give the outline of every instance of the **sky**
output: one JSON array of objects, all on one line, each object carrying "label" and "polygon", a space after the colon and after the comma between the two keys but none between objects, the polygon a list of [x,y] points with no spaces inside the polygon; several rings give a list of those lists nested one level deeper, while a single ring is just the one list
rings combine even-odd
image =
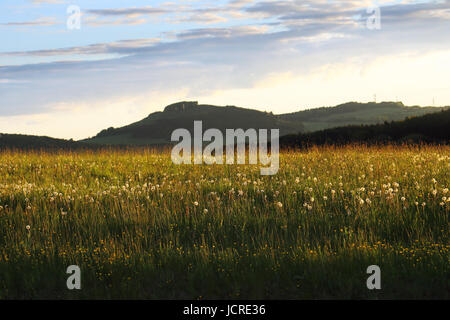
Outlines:
[{"label": "sky", "polygon": [[60,138],[85,139],[108,127],[119,127],[141,119],[177,101],[194,100],[204,104],[234,105],[272,112],[278,114],[325,106],[332,106],[350,101],[401,101],[406,105],[438,106],[450,104],[450,0],[360,0],[262,0],[181,0],[177,1],[111,0],[0,0],[0,132],[45,135]]}]

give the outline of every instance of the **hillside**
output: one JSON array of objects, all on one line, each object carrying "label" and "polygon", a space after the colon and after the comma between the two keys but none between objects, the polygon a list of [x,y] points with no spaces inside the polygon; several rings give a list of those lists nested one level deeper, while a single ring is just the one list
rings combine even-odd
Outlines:
[{"label": "hillside", "polygon": [[295,135],[288,135],[281,138],[279,143],[284,147],[302,147],[314,145],[340,145],[354,143],[380,144],[387,143],[422,143],[429,143],[450,144],[450,108],[439,112],[416,117],[412,117],[402,121],[385,122],[384,124],[372,125],[348,126],[323,130],[311,133],[307,133]]},{"label": "hillside", "polygon": [[[210,128],[217,128],[223,131],[228,128],[256,129],[279,128],[281,136],[289,135],[288,139],[281,139],[288,144],[295,144],[297,140],[309,139],[318,143],[333,142],[337,136],[341,141],[354,141],[358,139],[366,142],[371,137],[385,134],[397,140],[398,133],[387,132],[385,126],[360,126],[364,125],[381,124],[387,121],[402,120],[408,117],[438,112],[446,108],[422,107],[407,107],[400,103],[387,102],[379,103],[359,103],[353,102],[331,107],[312,109],[289,114],[275,115],[271,113],[231,106],[200,105],[196,102],[180,102],[168,106],[161,112],[155,112],[142,120],[120,128],[110,128],[102,131],[95,137],[77,142],[72,140],[57,139],[49,137],[13,134],[0,134],[0,149],[10,148],[23,149],[70,149],[95,148],[103,146],[125,146],[165,145],[169,143],[171,134],[175,129],[186,128],[192,132],[194,120],[203,120],[203,130]],[[429,119],[429,130],[441,127],[441,112],[437,116],[423,119]],[[408,127],[409,132],[424,135],[429,140],[439,138]],[[337,128],[330,131],[324,129]],[[306,135],[312,131],[316,133]]]},{"label": "hillside", "polygon": [[298,121],[303,123],[304,127],[304,132],[312,132],[337,127],[352,125],[363,125],[378,124],[387,121],[397,121],[406,119],[407,117],[418,116],[442,110],[444,108],[430,107],[423,107],[415,106],[409,107],[400,102],[362,103],[350,102],[333,107],[326,107],[311,109],[293,113],[280,115],[279,118],[289,121]]},{"label": "hillside", "polygon": [[217,128],[223,132],[228,128],[241,128],[245,130],[250,128],[259,129],[267,129],[276,128],[280,129],[280,135],[284,135],[303,131],[303,126],[301,122],[295,120],[283,119],[270,113],[254,110],[230,106],[223,107],[210,105],[200,105],[196,102],[179,102],[166,107],[163,112],[156,112],[151,114],[146,118],[140,121],[121,128],[111,128],[104,130],[93,138],[84,140],[91,143],[106,144],[126,144],[131,145],[160,144],[169,143],[173,131],[180,128],[188,129],[192,134],[194,121],[200,119],[203,123],[203,129],[204,131],[210,128]]},{"label": "hillside", "polygon": [[92,148],[92,146],[88,144],[71,140],[57,139],[49,137],[43,136],[38,136],[15,134],[0,134],[0,149],[17,149],[22,150],[33,149],[37,150],[41,149],[45,149],[66,150],[73,149]]},{"label": "hillside", "polygon": [[163,112],[157,112],[150,114],[147,118],[124,127],[118,128],[111,128],[101,131],[97,136],[84,140],[90,143],[112,145],[140,145],[169,143],[171,134],[175,129],[186,128],[192,132],[194,120],[203,120],[203,129],[216,128],[222,131],[228,128],[240,128],[244,129],[253,128],[280,128],[280,136],[309,132],[348,125],[377,124],[385,121],[402,120],[411,116],[418,116],[442,110],[442,108],[426,107],[407,107],[400,103],[389,102],[375,103],[360,103],[352,102],[332,107],[326,107],[287,114],[275,115],[271,113],[231,106],[224,107],[209,105],[200,105],[196,102],[179,102],[166,107]]}]

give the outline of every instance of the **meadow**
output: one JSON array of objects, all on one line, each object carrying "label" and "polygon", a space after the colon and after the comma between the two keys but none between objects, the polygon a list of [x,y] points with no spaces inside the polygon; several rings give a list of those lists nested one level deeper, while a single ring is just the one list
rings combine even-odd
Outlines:
[{"label": "meadow", "polygon": [[[0,299],[450,299],[449,239],[450,187],[450,147],[376,147],[351,146],[338,148],[326,147],[294,152],[281,152],[279,173],[274,176],[261,176],[258,165],[173,165],[169,153],[152,150],[55,152],[2,151],[0,155]],[[82,290],[67,290],[66,267],[77,264],[81,268]],[[371,265],[380,265],[382,290],[368,290],[366,268]]]}]

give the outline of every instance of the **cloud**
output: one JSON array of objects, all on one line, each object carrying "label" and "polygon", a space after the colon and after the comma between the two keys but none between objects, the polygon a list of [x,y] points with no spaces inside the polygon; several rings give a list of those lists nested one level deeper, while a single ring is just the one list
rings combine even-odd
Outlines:
[{"label": "cloud", "polygon": [[260,25],[254,26],[242,26],[227,28],[202,28],[179,32],[175,35],[177,39],[191,39],[214,38],[225,38],[240,37],[248,35],[262,34],[266,33],[270,30],[270,26]]},{"label": "cloud", "polygon": [[134,54],[137,49],[150,47],[159,42],[160,40],[156,38],[150,38],[146,39],[134,39],[124,40],[107,43],[101,43],[84,46],[55,49],[42,50],[24,51],[0,53],[0,56],[34,56],[38,57],[61,56],[88,55],[93,55],[116,54],[121,55]]},{"label": "cloud", "polygon": [[0,23],[0,26],[21,26],[25,27],[30,26],[50,26],[58,24],[59,24],[63,23],[57,19],[53,17],[43,17],[32,21],[28,21]]},{"label": "cloud", "polygon": [[108,9],[93,9],[87,10],[87,13],[93,14],[99,16],[133,16],[152,15],[156,15],[165,14],[169,12],[168,10],[162,8],[146,7],[141,7],[137,8],[130,8]]}]

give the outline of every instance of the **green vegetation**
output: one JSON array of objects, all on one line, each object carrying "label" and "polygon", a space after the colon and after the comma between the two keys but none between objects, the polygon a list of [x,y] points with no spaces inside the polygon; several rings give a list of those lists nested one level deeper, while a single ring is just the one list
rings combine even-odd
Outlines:
[{"label": "green vegetation", "polygon": [[403,120],[409,117],[415,117],[444,110],[446,108],[430,107],[421,107],[417,106],[409,107],[405,106],[400,102],[362,103],[350,102],[333,107],[329,107],[317,108],[279,116],[282,118],[291,121],[299,121],[303,123],[305,128],[304,133],[313,132],[338,127],[358,125],[366,125],[381,124],[385,122],[398,121]]},{"label": "green vegetation", "polygon": [[175,129],[184,128],[192,131],[194,120],[201,120],[205,129],[216,128],[224,132],[226,128],[261,129],[279,128],[281,136],[303,132],[307,132],[342,126],[383,123],[385,121],[402,120],[410,116],[418,116],[442,110],[444,108],[425,107],[406,107],[401,103],[384,102],[380,103],[369,103],[365,104],[352,102],[334,107],[313,109],[289,114],[279,115],[231,106],[221,107],[209,105],[199,105],[195,102],[180,102],[166,107],[164,112],[157,112],[140,121],[121,128],[110,128],[102,131],[96,137],[86,140],[86,142],[98,144],[117,145],[146,145],[170,143],[171,134]]},{"label": "green vegetation", "polygon": [[110,128],[102,131],[95,138],[84,140],[90,143],[118,145],[118,144],[137,145],[166,144],[171,142],[170,139],[173,131],[180,128],[185,128],[193,132],[194,121],[198,120],[202,120],[204,130],[211,128],[216,128],[224,132],[228,128],[241,128],[245,130],[252,128],[256,129],[279,128],[281,134],[296,133],[302,131],[303,125],[297,121],[291,121],[279,119],[271,113],[263,112],[231,106],[221,107],[209,105],[199,105],[195,102],[181,102],[166,107],[164,112],[157,112],[140,121],[121,128]]},{"label": "green vegetation", "polygon": [[5,149],[17,149],[21,150],[32,149],[62,150],[66,150],[88,148],[94,147],[88,144],[71,140],[58,139],[42,136],[23,135],[17,134],[0,134],[0,150]]},{"label": "green vegetation", "polygon": [[411,143],[418,144],[422,143],[445,144],[450,144],[450,109],[418,117],[412,117],[402,121],[393,122],[376,125],[367,125],[342,127],[309,133],[294,135],[288,135],[281,138],[280,144],[285,147],[300,147],[322,145],[342,145],[355,143],[374,144],[378,144],[393,143],[398,144]]},{"label": "green vegetation", "polygon": [[[275,176],[259,176],[259,166],[174,166],[168,153],[149,150],[41,153],[33,152],[0,152],[0,298],[63,298],[192,299],[234,298],[239,299],[396,298],[449,299],[449,263],[450,147],[384,148],[345,147],[314,149],[307,152],[282,153],[279,173]],[[66,289],[66,268],[74,263],[82,269],[82,291]],[[380,265],[382,274],[382,291],[369,291],[366,286],[368,265]]]}]

